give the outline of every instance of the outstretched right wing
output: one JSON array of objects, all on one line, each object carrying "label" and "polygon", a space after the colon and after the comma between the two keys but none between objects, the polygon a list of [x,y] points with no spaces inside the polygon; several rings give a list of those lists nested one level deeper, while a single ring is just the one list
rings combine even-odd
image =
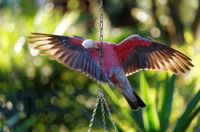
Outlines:
[{"label": "outstretched right wing", "polygon": [[[54,59],[61,63],[67,67],[74,70],[79,71],[85,74],[91,78],[92,79],[103,82],[107,82],[105,78],[105,80],[100,80],[100,76],[99,72],[100,68],[98,63],[90,54],[87,49],[85,49],[82,45],[82,43],[85,39],[81,37],[75,36],[70,37],[66,36],[62,36],[46,34],[36,33],[32,33],[32,34],[29,38],[31,44],[34,49],[38,49],[39,50],[41,55],[46,55],[53,59]],[[97,50],[93,52],[98,52]]]},{"label": "outstretched right wing", "polygon": [[124,68],[126,75],[130,75],[138,71],[139,70],[151,69],[156,70],[167,71],[169,70],[175,73],[184,73],[192,67],[191,59],[185,55],[180,52],[176,50],[159,43],[149,39],[144,38],[139,36],[133,35],[124,40],[118,45],[116,46],[117,52],[118,52]]}]

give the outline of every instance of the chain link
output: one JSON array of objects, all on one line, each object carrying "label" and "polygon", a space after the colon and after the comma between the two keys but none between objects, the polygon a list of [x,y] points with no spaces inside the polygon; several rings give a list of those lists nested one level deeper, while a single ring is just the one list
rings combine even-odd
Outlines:
[{"label": "chain link", "polygon": [[[88,132],[90,132],[95,118],[96,112],[100,101],[101,105],[101,108],[103,123],[104,132],[107,132],[106,120],[105,111],[105,107],[106,107],[106,109],[108,113],[109,117],[116,132],[118,132],[116,125],[113,119],[107,103],[103,93],[102,88],[103,88],[100,82],[100,81],[98,83],[99,91],[96,102],[93,112],[90,122],[88,130]],[[103,43],[103,0],[100,0],[100,45],[98,45],[99,64],[100,66],[99,72],[100,80],[102,80],[106,79],[105,78],[103,74],[103,45],[102,47]],[[105,105],[105,106],[104,108],[104,103]]]},{"label": "chain link", "polygon": [[103,127],[105,132],[107,132],[106,119],[105,113],[104,102],[104,96],[101,89],[99,87],[99,94],[101,98],[100,99],[101,104],[101,108],[103,123]]},{"label": "chain link", "polygon": [[98,106],[100,98],[100,93],[97,97],[96,103],[94,108],[92,116],[90,122],[88,130],[88,132],[90,132],[93,124],[94,122],[95,117]]},{"label": "chain link", "polygon": [[100,41],[102,45],[103,42],[103,0],[100,0]]},{"label": "chain link", "polygon": [[98,49],[99,53],[98,51],[99,55],[100,69],[99,70],[100,80],[104,80],[103,69],[103,55],[102,57],[103,53],[103,46],[102,48],[103,42],[103,0],[100,0],[100,42],[101,44],[99,46],[99,51]]},{"label": "chain link", "polygon": [[[100,70],[99,68],[99,70],[100,80],[104,80],[103,69],[103,0],[100,0],[100,40],[99,51],[98,49],[99,53]],[[99,90],[99,94],[101,98],[100,97],[101,104],[101,108],[103,123],[103,127],[105,132],[107,131],[106,122],[105,114],[104,101],[104,95],[102,89],[100,81],[98,84]]]},{"label": "chain link", "polygon": [[109,117],[112,123],[113,127],[114,128],[116,132],[118,132],[118,130],[115,123],[113,119],[109,108],[106,100],[104,96],[104,94],[102,94],[102,97],[104,100],[105,105],[108,112]]}]

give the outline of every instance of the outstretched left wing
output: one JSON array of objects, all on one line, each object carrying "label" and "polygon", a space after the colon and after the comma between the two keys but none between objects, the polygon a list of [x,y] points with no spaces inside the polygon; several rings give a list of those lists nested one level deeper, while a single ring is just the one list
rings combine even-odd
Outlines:
[{"label": "outstretched left wing", "polygon": [[34,49],[38,49],[39,50],[41,55],[46,55],[53,59],[54,59],[61,63],[67,67],[74,70],[79,71],[85,74],[91,78],[92,79],[103,82],[107,82],[107,80],[100,80],[99,69],[100,69],[99,65],[88,51],[88,50],[83,47],[82,43],[85,39],[81,37],[75,36],[70,36],[72,37],[66,36],[62,36],[46,34],[36,33],[32,33],[32,34],[29,38],[31,44]]},{"label": "outstretched left wing", "polygon": [[159,43],[139,36],[137,35],[133,35],[124,40],[118,45],[116,47],[117,52],[122,63],[126,75],[131,75],[131,74],[136,72],[139,70],[152,69],[154,70],[169,71],[169,70],[175,73],[183,73],[190,69],[191,66],[193,66],[190,58],[180,52],[176,50]]}]

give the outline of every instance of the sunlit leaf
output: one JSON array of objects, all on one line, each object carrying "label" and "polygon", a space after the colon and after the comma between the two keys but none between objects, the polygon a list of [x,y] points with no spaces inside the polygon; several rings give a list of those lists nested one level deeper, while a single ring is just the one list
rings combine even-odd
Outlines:
[{"label": "sunlit leaf", "polygon": [[161,110],[159,111],[159,115],[160,123],[161,127],[160,127],[162,131],[165,131],[168,126],[169,120],[171,109],[173,96],[175,84],[176,76],[174,75],[167,75],[166,78],[164,86],[161,89],[162,93],[160,97],[161,103],[162,103],[161,106]]},{"label": "sunlit leaf", "polygon": [[173,131],[175,132],[180,131],[185,131],[185,130],[187,127],[191,122],[198,113],[199,115],[200,109],[200,104],[199,106],[200,96],[200,92],[199,90],[191,100],[186,108],[186,109],[179,119]]},{"label": "sunlit leaf", "polygon": [[152,104],[150,100],[152,100],[149,97],[149,87],[147,81],[143,72],[141,72],[140,75],[140,91],[143,97],[146,104],[146,108],[143,109],[143,117],[145,129],[148,131],[158,131],[160,127],[158,115],[155,107],[155,104]]}]

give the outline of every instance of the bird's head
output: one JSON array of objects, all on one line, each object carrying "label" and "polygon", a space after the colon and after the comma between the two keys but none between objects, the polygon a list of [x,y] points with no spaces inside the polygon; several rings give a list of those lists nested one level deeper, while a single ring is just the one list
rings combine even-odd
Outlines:
[{"label": "bird's head", "polygon": [[94,49],[98,48],[97,44],[92,40],[88,39],[87,39],[83,41],[82,46],[87,49]]}]

